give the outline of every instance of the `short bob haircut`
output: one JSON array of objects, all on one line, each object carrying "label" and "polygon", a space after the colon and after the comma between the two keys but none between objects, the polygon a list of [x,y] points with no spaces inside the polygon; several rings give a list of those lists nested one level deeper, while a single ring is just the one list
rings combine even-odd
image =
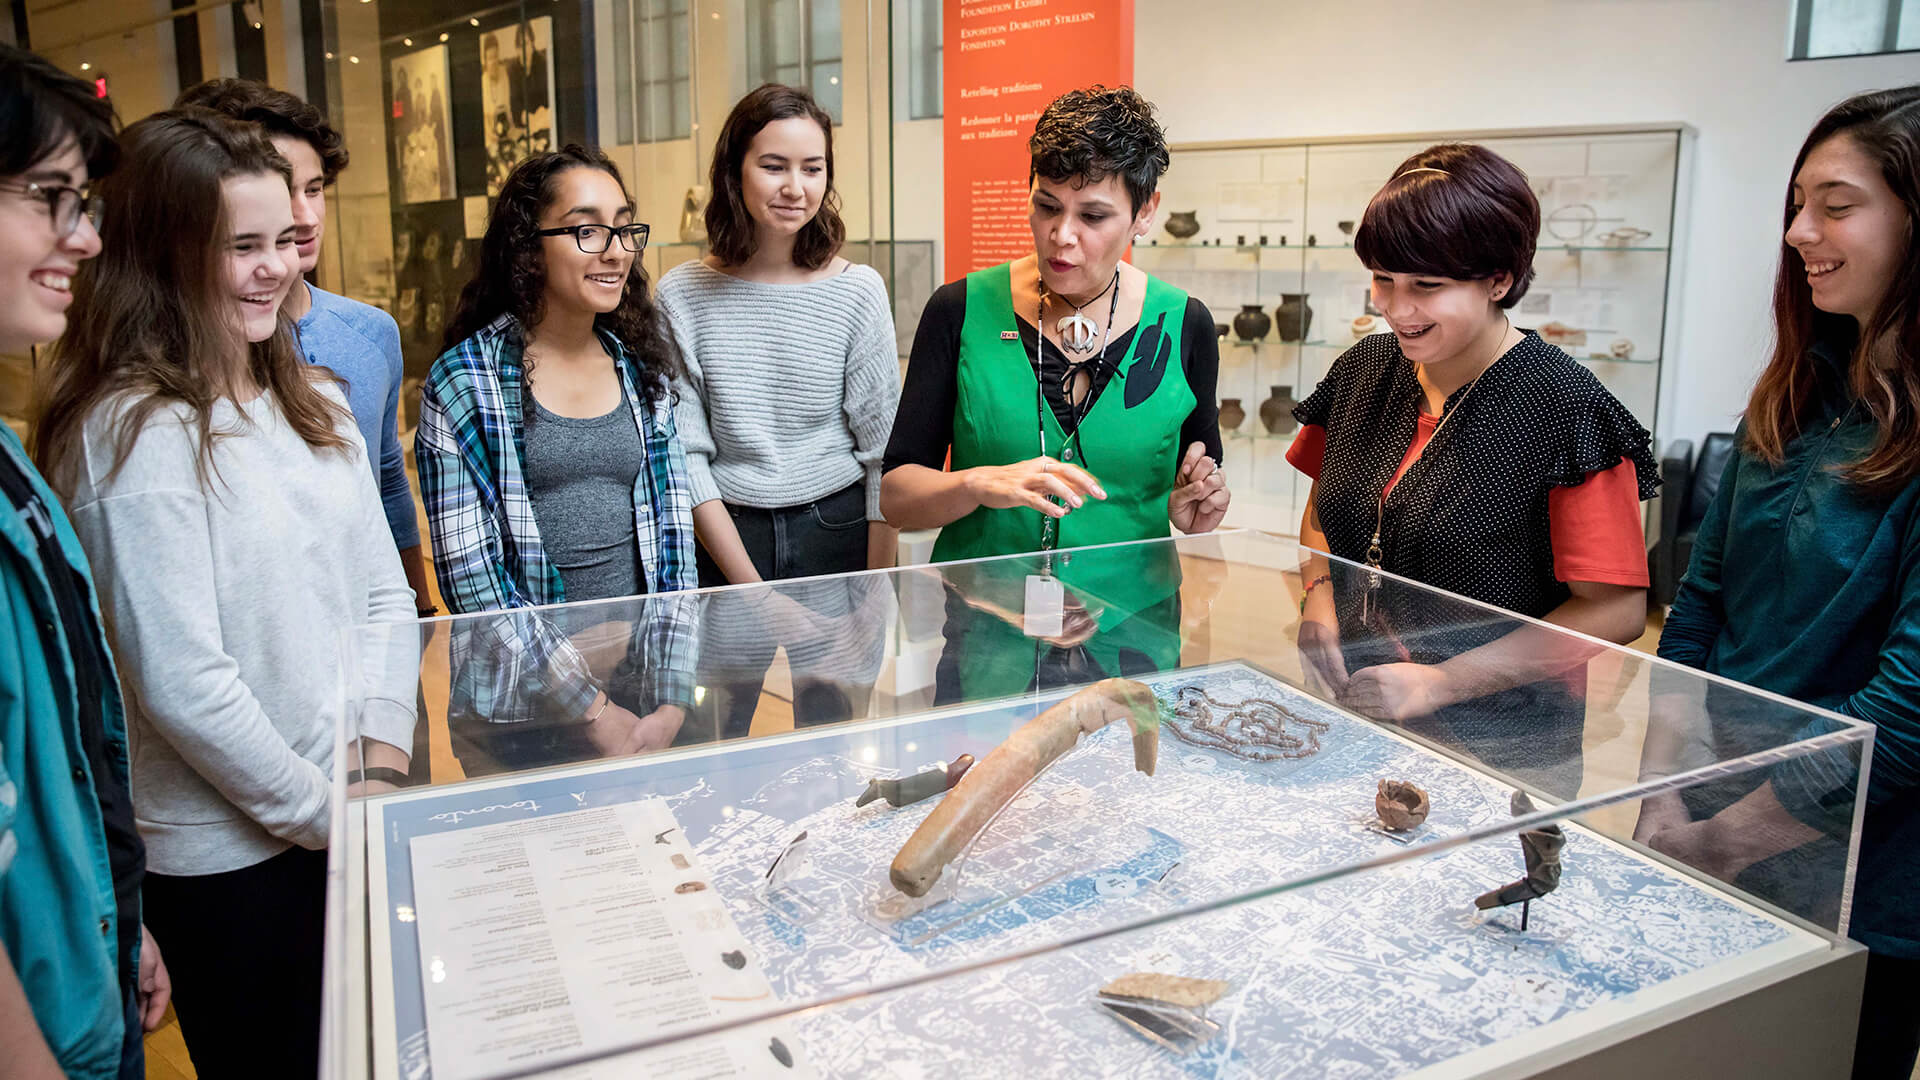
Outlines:
[{"label": "short bob haircut", "polygon": [[183,91],[175,103],[175,107],[197,106],[211,109],[236,119],[258,124],[271,137],[289,137],[308,142],[321,160],[323,185],[332,185],[350,161],[342,135],[330,125],[320,109],[290,93],[254,80],[220,78],[203,82]]},{"label": "short bob haircut", "polygon": [[1450,142],[1430,147],[1406,159],[1368,205],[1353,239],[1359,261],[1371,270],[1469,280],[1485,280],[1505,272],[1512,283],[1497,304],[1510,309],[1526,294],[1534,275],[1533,263],[1541,221],[1539,203],[1525,175],[1510,162],[1482,146]]},{"label": "short bob haircut", "polygon": [[1134,214],[1152,197],[1170,161],[1164,130],[1154,117],[1154,106],[1130,87],[1107,88],[1096,84],[1088,89],[1068,91],[1048,105],[1038,119],[1029,144],[1031,158],[1029,186],[1036,176],[1055,183],[1097,184],[1110,175],[1118,175],[1129,196]]},{"label": "short bob haircut", "polygon": [[92,84],[66,73],[34,53],[0,43],[0,176],[21,176],[63,150],[71,142],[85,161],[90,180],[99,180],[113,171],[121,155],[115,134],[117,118],[112,105],[97,96]]},{"label": "short bob haircut", "polygon": [[726,265],[741,265],[758,250],[754,222],[744,203],[742,173],[748,151],[755,136],[771,122],[798,117],[810,118],[821,127],[825,143],[826,190],[816,214],[802,227],[795,241],[792,257],[795,265],[812,271],[827,266],[845,242],[846,228],[839,214],[840,200],[834,185],[834,155],[831,117],[805,89],[768,83],[750,92],[735,105],[720,131],[711,164],[710,179],[712,197],[704,213],[712,253]]}]

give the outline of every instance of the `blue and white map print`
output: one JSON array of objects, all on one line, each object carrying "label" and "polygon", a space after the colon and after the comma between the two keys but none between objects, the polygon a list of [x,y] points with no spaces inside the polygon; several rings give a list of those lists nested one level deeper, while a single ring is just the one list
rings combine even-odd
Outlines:
[{"label": "blue and white map print", "polygon": [[[1224,702],[1266,697],[1328,724],[1319,752],[1297,761],[1251,762],[1162,735],[1156,776],[1135,773],[1124,723],[1095,732],[1026,789],[966,856],[952,900],[900,918],[886,868],[935,800],[893,810],[880,801],[855,809],[882,741],[903,775],[969,752],[981,757],[1049,699],[949,711],[840,734],[833,729],[712,754],[488,787],[481,822],[656,795],[666,799],[780,999],[792,1005],[1038,948],[1131,921],[1315,876],[1316,884],[800,1015],[793,1023],[820,1075],[852,1078],[1020,1076],[1316,1078],[1465,1075],[1784,957],[1826,948],[1826,942],[1571,824],[1559,890],[1532,905],[1528,932],[1520,933],[1518,908],[1476,912],[1473,897],[1523,875],[1519,843],[1510,835],[1360,873],[1327,873],[1406,848],[1368,827],[1378,778],[1410,780],[1428,790],[1433,808],[1420,837],[1449,836],[1508,818],[1510,788],[1386,733],[1239,664],[1147,678],[1163,701],[1192,684]],[[1182,1057],[1133,1034],[1092,1001],[1100,985],[1134,970],[1227,980],[1233,988],[1207,1011],[1223,1032]],[[412,836],[454,827],[480,808],[471,789],[382,805],[389,906],[408,903],[406,845]],[[417,1041],[423,1027],[411,924],[390,924],[397,1039]],[[764,876],[773,857],[805,830],[807,861],[785,888],[768,896]]]}]

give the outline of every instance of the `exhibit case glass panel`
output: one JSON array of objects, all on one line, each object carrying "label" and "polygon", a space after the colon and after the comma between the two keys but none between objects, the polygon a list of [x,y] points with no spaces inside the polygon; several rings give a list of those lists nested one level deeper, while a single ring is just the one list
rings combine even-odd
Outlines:
[{"label": "exhibit case glass panel", "polygon": [[[1230,533],[379,626],[348,634],[330,893],[324,1075],[332,1077],[1205,1076],[1520,1075],[1628,1046],[1707,1006],[1730,1007],[1860,959],[1846,932],[1872,727],[1252,533]],[[1854,988],[1811,997],[1797,1039],[1851,1048]]]}]

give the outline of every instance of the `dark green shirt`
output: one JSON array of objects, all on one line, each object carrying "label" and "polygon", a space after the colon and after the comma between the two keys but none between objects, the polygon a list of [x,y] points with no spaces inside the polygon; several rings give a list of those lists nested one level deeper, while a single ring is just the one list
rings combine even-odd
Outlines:
[{"label": "dark green shirt", "polygon": [[[1853,909],[1851,934],[1876,951],[1920,958],[1920,790],[1920,554],[1920,478],[1891,495],[1869,495],[1846,480],[1839,468],[1866,455],[1878,429],[1865,404],[1852,398],[1845,375],[1853,335],[1837,328],[1815,345],[1820,393],[1778,467],[1739,451],[1729,460],[1660,639],[1660,656],[1877,725]],[[1771,776],[1783,804],[1804,820],[1843,838],[1850,824],[1857,764],[1838,755],[1818,755],[1776,767]]]}]

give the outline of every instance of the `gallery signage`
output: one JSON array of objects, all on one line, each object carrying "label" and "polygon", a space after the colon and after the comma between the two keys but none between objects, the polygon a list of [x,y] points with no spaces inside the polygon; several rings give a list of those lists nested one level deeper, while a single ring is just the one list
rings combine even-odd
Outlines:
[{"label": "gallery signage", "polygon": [[944,72],[943,78],[946,280],[1029,253],[1033,247],[1027,221],[1028,140],[1040,111],[1062,92],[1099,83],[1110,86],[1130,84],[1133,73],[1133,0],[951,0],[943,5]]}]

